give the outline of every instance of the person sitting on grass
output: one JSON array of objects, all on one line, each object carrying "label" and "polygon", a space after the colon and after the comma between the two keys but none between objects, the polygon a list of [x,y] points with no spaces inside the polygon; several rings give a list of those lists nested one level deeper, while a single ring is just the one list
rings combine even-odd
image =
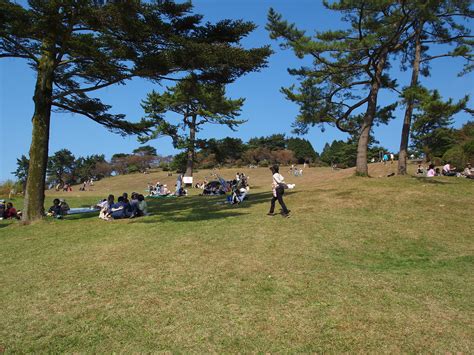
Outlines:
[{"label": "person sitting on grass", "polygon": [[10,202],[9,201],[6,205],[6,208],[4,214],[4,218],[7,219],[19,219],[17,212],[18,211],[14,208],[12,203]]},{"label": "person sitting on grass", "polygon": [[148,208],[145,198],[141,193],[139,196],[138,194],[138,202],[139,200],[138,207],[138,212],[139,216],[148,216]]},{"label": "person sitting on grass", "polygon": [[426,176],[427,177],[432,177],[436,176],[436,173],[434,164],[430,164],[428,168],[428,170]]},{"label": "person sitting on grass", "polygon": [[125,217],[125,208],[126,204],[125,204],[123,196],[119,196],[117,202],[111,205],[109,209],[110,217],[114,219],[120,219]]},{"label": "person sitting on grass", "polygon": [[6,205],[6,209],[4,214],[4,218],[9,219],[18,219],[17,211],[13,206],[12,202],[8,202]]},{"label": "person sitting on grass", "polygon": [[419,175],[424,175],[424,169],[422,165],[423,164],[418,164],[418,166],[416,174]]},{"label": "person sitting on grass", "polygon": [[5,211],[6,209],[5,200],[0,200],[0,219],[3,219],[4,217]]},{"label": "person sitting on grass", "polygon": [[467,178],[470,179],[474,179],[474,169],[472,168],[470,163],[468,163],[463,171],[462,176]]},{"label": "person sitting on grass", "polygon": [[125,203],[123,195],[122,197],[121,195],[118,199],[117,203],[113,204],[111,210],[111,217],[114,219],[121,219],[130,217],[130,213],[127,210],[127,203]]},{"label": "person sitting on grass", "polygon": [[130,206],[131,208],[130,214],[130,218],[134,218],[139,216],[139,211],[138,204],[139,206],[138,194],[134,192],[134,193],[131,194]]},{"label": "person sitting on grass", "polygon": [[111,218],[111,209],[114,204],[114,195],[110,194],[107,199],[96,205],[101,208],[99,215],[99,218],[105,220],[110,220]]},{"label": "person sitting on grass", "polygon": [[63,217],[62,210],[60,204],[60,200],[56,198],[56,199],[53,200],[53,206],[50,207],[47,215],[58,219],[62,219]]},{"label": "person sitting on grass", "polygon": [[62,211],[62,215],[64,216],[67,215],[70,209],[69,205],[68,204],[64,199],[60,199],[60,206]]},{"label": "person sitting on grass", "polygon": [[456,176],[456,171],[455,173],[456,168],[451,168],[451,165],[449,160],[443,167],[442,172],[443,175],[446,176]]},{"label": "person sitting on grass", "polygon": [[244,201],[247,197],[248,190],[244,187],[240,186],[234,190],[232,197],[232,204],[238,204]]},{"label": "person sitting on grass", "polygon": [[129,203],[128,194],[129,193],[125,192],[122,194],[123,200],[124,203]]}]

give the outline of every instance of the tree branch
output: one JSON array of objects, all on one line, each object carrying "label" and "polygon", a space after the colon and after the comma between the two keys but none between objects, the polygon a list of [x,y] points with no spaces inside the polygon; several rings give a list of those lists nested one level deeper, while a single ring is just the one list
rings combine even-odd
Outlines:
[{"label": "tree branch", "polygon": [[420,64],[421,63],[432,60],[433,59],[441,58],[446,57],[455,57],[458,55],[452,54],[446,53],[448,54],[445,54],[433,56],[426,58],[420,60]]},{"label": "tree branch", "polygon": [[52,106],[55,106],[64,110],[83,115],[97,122],[98,122],[96,117],[85,111],[79,110],[80,109],[75,109],[69,106],[55,102],[52,102]]},{"label": "tree branch", "polygon": [[[421,41],[421,43],[437,43],[441,44],[444,43],[448,43],[455,40],[459,39],[470,38],[474,38],[474,36],[468,35],[460,35],[449,38],[440,40]],[[425,31],[423,32],[427,33],[432,36],[436,36],[435,34]]]},{"label": "tree branch", "polygon": [[18,58],[30,59],[32,58],[28,55],[25,55],[9,53],[1,53],[0,56],[0,58],[9,58],[7,57]]},{"label": "tree branch", "polygon": [[344,128],[340,126],[341,121],[346,120],[354,110],[366,103],[367,103],[370,97],[370,95],[365,98],[366,99],[361,100],[357,103],[351,106],[344,114],[344,115],[338,118],[337,118],[335,123],[338,129],[339,129],[344,132],[351,132],[350,130],[344,129]]},{"label": "tree branch", "polygon": [[13,39],[6,36],[5,35],[4,39],[12,44],[18,48],[26,53],[24,58],[32,59],[33,60],[38,64],[39,64],[39,59],[27,48],[20,43]]},{"label": "tree branch", "polygon": [[104,83],[105,84],[100,84],[101,80],[95,85],[94,86],[81,89],[75,89],[64,92],[58,95],[53,96],[52,99],[56,99],[60,98],[73,94],[83,93],[100,89],[120,82],[124,80],[129,79],[133,77],[133,75],[128,75],[118,79]]}]

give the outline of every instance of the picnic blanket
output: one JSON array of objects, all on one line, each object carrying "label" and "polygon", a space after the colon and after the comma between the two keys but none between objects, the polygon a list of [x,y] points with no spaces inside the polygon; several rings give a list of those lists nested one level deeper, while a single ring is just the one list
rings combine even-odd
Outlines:
[{"label": "picnic blanket", "polygon": [[70,208],[69,212],[68,210],[68,215],[79,214],[87,213],[100,212],[100,209],[93,208],[87,207],[83,208]]},{"label": "picnic blanket", "polygon": [[170,195],[149,195],[145,197],[147,198],[173,198],[177,197],[177,196],[173,194],[168,194]]}]

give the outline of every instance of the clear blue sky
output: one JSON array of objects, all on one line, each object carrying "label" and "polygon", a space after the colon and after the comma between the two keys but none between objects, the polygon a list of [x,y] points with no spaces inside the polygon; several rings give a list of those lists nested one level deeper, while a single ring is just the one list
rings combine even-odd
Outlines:
[{"label": "clear blue sky", "polygon": [[[195,0],[195,12],[205,15],[205,19],[212,22],[226,18],[251,20],[259,26],[243,43],[252,47],[270,44],[276,53],[270,58],[268,68],[240,79],[228,88],[228,95],[233,98],[246,97],[242,118],[249,120],[235,133],[224,127],[208,126],[200,134],[200,138],[219,138],[227,136],[238,137],[245,141],[252,137],[280,133],[291,135],[291,124],[298,112],[298,107],[285,99],[279,90],[283,86],[289,86],[293,80],[287,72],[287,67],[298,67],[303,63],[289,51],[282,51],[275,42],[270,40],[265,27],[267,11],[272,6],[288,20],[311,32],[340,28],[341,24],[337,14],[326,11],[320,2],[312,0],[225,0]],[[10,173],[16,169],[16,158],[28,153],[31,133],[32,99],[35,74],[22,59],[0,59],[0,181],[13,177]],[[104,154],[109,158],[115,153],[127,153],[140,146],[135,137],[122,137],[112,133],[89,119],[78,115],[53,113],[51,127],[50,154],[65,147],[77,156]],[[140,102],[151,89],[160,90],[164,89],[141,79],[136,79],[123,86],[113,86],[94,93],[113,108],[113,112],[126,114],[129,120],[137,120],[143,116]],[[473,92],[473,75],[457,78],[456,73],[461,69],[461,61],[453,59],[438,59],[432,66],[432,77],[422,79],[422,83],[430,88],[438,88],[444,98],[458,99]],[[399,110],[396,118],[388,126],[375,127],[375,136],[381,144],[394,152],[398,151],[403,111]],[[312,128],[306,137],[320,153],[325,143],[337,139],[345,139],[346,135],[330,127],[323,134],[318,128]],[[175,154],[170,140],[165,138],[149,142],[156,148],[160,155]],[[400,73],[396,67],[392,70],[401,87],[409,83],[409,73]],[[379,104],[390,103],[397,99],[395,94],[384,91],[380,95]],[[457,115],[455,126],[459,127],[471,117],[465,113]]]}]

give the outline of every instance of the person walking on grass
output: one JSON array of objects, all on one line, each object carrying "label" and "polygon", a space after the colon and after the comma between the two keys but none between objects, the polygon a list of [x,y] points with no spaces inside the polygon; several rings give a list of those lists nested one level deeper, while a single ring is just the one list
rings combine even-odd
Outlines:
[{"label": "person walking on grass", "polygon": [[286,206],[283,200],[283,196],[286,185],[283,176],[279,173],[279,169],[278,165],[273,165],[275,166],[270,167],[272,174],[273,181],[272,182],[272,191],[273,195],[272,197],[270,210],[267,215],[274,216],[275,203],[277,199],[282,209],[282,215],[285,217],[289,217],[289,211]]}]

